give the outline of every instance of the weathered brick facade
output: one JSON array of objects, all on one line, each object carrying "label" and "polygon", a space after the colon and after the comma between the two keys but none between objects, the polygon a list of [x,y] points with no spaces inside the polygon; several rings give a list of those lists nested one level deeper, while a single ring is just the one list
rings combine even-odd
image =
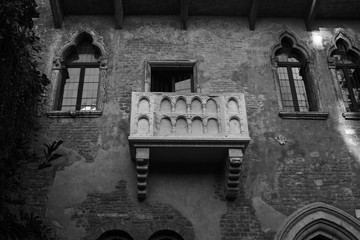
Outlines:
[{"label": "weathered brick facade", "polygon": [[[28,171],[28,205],[38,210],[51,220],[62,239],[96,239],[105,231],[117,229],[127,232],[135,239],[147,239],[157,231],[167,229],[179,233],[184,239],[261,240],[271,240],[287,217],[302,207],[317,202],[322,202],[338,208],[355,217],[355,210],[360,208],[360,120],[345,120],[328,63],[328,49],[333,45],[337,32],[342,31],[356,43],[360,45],[360,26],[358,21],[323,21],[320,28],[313,32],[306,31],[302,20],[289,18],[279,19],[260,19],[255,30],[249,31],[247,19],[231,17],[190,17],[187,30],[181,30],[177,18],[170,16],[129,16],[125,18],[123,29],[114,29],[113,18],[106,16],[66,16],[62,28],[54,29],[49,1],[38,1],[40,17],[35,24],[43,46],[42,59],[43,69],[50,78],[53,73],[53,61],[59,49],[69,41],[77,31],[90,31],[101,39],[108,54],[108,61],[102,96],[103,105],[102,114],[96,117],[64,117],[44,116],[53,109],[53,98],[51,92],[56,83],[50,85],[48,106],[44,107],[41,135],[43,141],[63,140],[65,144],[58,150],[64,156],[56,161],[51,169]],[[197,78],[202,93],[240,92],[245,94],[246,106],[251,140],[244,154],[241,182],[238,196],[233,202],[224,198],[224,170],[171,172],[152,170],[150,162],[148,186],[150,195],[143,203],[136,199],[136,176],[135,165],[130,157],[128,137],[130,131],[131,91],[144,92],[146,60],[196,60]],[[279,34],[286,31],[292,34],[311,51],[322,112],[329,112],[326,120],[288,119],[279,117],[279,97],[271,59],[271,49],[279,40]],[[313,34],[322,36],[322,44],[314,42]]]}]

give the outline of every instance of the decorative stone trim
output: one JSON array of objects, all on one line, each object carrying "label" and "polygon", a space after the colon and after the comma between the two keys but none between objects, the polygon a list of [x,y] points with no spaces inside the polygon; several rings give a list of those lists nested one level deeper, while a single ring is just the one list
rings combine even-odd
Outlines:
[{"label": "decorative stone trim", "polygon": [[360,120],[360,112],[344,112],[342,115],[345,119],[352,120]]},{"label": "decorative stone trim", "polygon": [[243,153],[241,149],[228,149],[228,157],[226,165],[226,178],[225,191],[225,195],[228,200],[234,200],[237,196],[239,188],[243,157]]},{"label": "decorative stone trim", "polygon": [[[281,32],[280,31],[279,37],[276,42],[272,47],[270,51],[270,58],[273,75],[278,102],[280,111],[283,107],[283,103],[282,100],[280,82],[277,70],[278,68],[278,62],[275,54],[278,50],[282,48],[282,40],[285,38],[289,39],[292,43],[291,48],[295,49],[301,53],[305,59],[304,64],[304,73],[307,77],[306,78],[309,85],[308,100],[310,105],[313,106],[310,111],[318,112],[322,110],[317,75],[315,71],[314,58],[315,60],[315,52],[307,46],[306,42],[302,41],[300,37],[297,36],[286,28]],[[283,114],[284,118],[318,119],[318,117],[312,117],[308,118],[306,115],[299,117],[298,113],[295,118],[294,116],[288,117]],[[319,118],[322,119],[322,117]]]},{"label": "decorative stone trim", "polygon": [[281,48],[282,48],[282,46],[281,42],[283,38],[288,38],[292,41],[293,45],[292,48],[299,50],[304,56],[308,61],[313,62],[314,57],[313,59],[314,52],[309,49],[304,41],[297,39],[302,39],[293,33],[288,30],[289,29],[285,29],[279,33],[279,37],[280,38],[276,39],[276,42],[272,47],[270,51],[270,56],[273,65],[276,61],[275,57],[274,59],[275,53],[275,52]]},{"label": "decorative stone trim", "polygon": [[280,117],[284,119],[298,119],[315,120],[325,120],[328,118],[329,114],[328,112],[288,112],[280,111],[279,114]]},{"label": "decorative stone trim", "polygon": [[336,236],[339,234],[348,236],[346,239],[357,240],[360,235],[360,222],[355,218],[349,214],[333,206],[321,202],[317,202],[301,208],[289,216],[282,225],[275,236],[273,240],[297,240],[304,239],[304,232],[308,236],[313,233],[320,232],[324,232]]},{"label": "decorative stone trim", "polygon": [[360,46],[356,40],[355,42],[355,39],[351,37],[351,34],[347,32],[343,29],[340,29],[337,33],[335,37],[333,38],[332,43],[327,49],[326,52],[329,59],[330,57],[332,52],[337,49],[336,42],[340,39],[344,40],[348,44],[349,48],[357,54],[360,55]]},{"label": "decorative stone trim", "polygon": [[61,58],[65,58],[72,49],[77,46],[80,41],[83,40],[84,36],[86,35],[90,36],[92,40],[92,44],[96,47],[97,47],[100,52],[101,57],[106,57],[108,56],[108,52],[103,41],[103,38],[90,27],[85,25],[80,27],[71,37],[68,41],[63,44],[61,48],[57,51],[56,56]]},{"label": "decorative stone trim", "polygon": [[[106,76],[108,65],[109,58],[108,57],[108,53],[103,42],[102,37],[89,27],[83,25],[80,29],[73,34],[69,41],[63,43],[61,48],[57,51],[53,60],[52,72],[51,79],[52,84],[49,98],[52,103],[51,110],[47,113],[47,116],[56,117],[96,117],[101,115],[103,107],[105,97],[106,81]],[[59,97],[61,90],[61,83],[63,80],[63,75],[67,67],[64,64],[64,60],[68,55],[85,37],[91,39],[91,44],[99,50],[100,56],[98,61],[99,65],[99,85],[97,97],[96,111],[83,111],[65,112],[57,111],[59,104]]]},{"label": "decorative stone trim", "polygon": [[[244,95],[240,93],[207,94],[195,93],[182,94],[176,93],[148,92],[133,92],[132,97],[129,144],[131,157],[136,163],[137,179],[137,191],[139,200],[144,200],[147,195],[147,181],[149,161],[166,161],[170,157],[175,162],[181,162],[183,154],[188,153],[187,160],[196,162],[225,160],[226,168],[225,194],[228,199],[236,199],[240,183],[241,166],[244,152],[250,140],[246,112]],[[154,158],[149,160],[150,150]]]},{"label": "decorative stone trim", "polygon": [[150,153],[150,149],[148,148],[137,148],[136,151],[136,164],[137,180],[138,200],[141,201],[145,200],[147,195],[147,186],[148,172]]},{"label": "decorative stone trim", "polygon": [[94,118],[98,117],[102,115],[102,111],[62,111],[48,111],[50,112],[46,112],[46,114],[48,117],[55,118]]}]

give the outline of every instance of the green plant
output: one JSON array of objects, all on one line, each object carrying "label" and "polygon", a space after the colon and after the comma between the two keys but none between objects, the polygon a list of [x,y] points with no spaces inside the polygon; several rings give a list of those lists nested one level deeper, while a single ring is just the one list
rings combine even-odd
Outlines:
[{"label": "green plant", "polygon": [[50,82],[48,78],[38,70],[38,56],[41,51],[39,44],[39,39],[34,30],[33,18],[39,17],[36,9],[37,5],[35,0],[1,0],[0,5],[0,125],[0,186],[1,190],[0,199],[0,239],[18,240],[23,239],[33,239],[46,240],[50,239],[49,229],[42,219],[30,212],[16,211],[24,202],[21,186],[22,178],[22,167],[27,163],[33,160],[34,156],[29,152],[29,144],[38,126],[37,121],[38,105],[42,103],[44,99],[46,87]]},{"label": "green plant", "polygon": [[[41,51],[38,43],[39,37],[35,35],[33,18],[39,17],[36,9],[37,5],[35,0],[4,0],[0,2],[0,123],[0,187],[16,191],[19,189],[18,181],[21,181],[21,171],[18,169],[25,163],[32,160],[33,156],[29,153],[28,148],[29,143],[37,127],[37,120],[36,116],[38,108],[38,104],[42,102],[44,98],[46,87],[49,83],[49,79],[38,70],[38,60],[37,55]],[[0,201],[6,201],[9,199],[6,197],[0,197]]]},{"label": "green plant", "polygon": [[57,159],[63,155],[55,153],[56,149],[64,142],[61,140],[58,141],[53,141],[52,144],[44,144],[46,148],[44,151],[44,161],[41,163],[40,164],[38,169],[41,169],[46,168],[51,166],[51,162]]},{"label": "green plant", "polygon": [[12,213],[5,208],[0,216],[0,240],[21,240],[25,239],[30,240],[50,240],[54,239],[53,234],[51,228],[43,219],[36,215],[32,212],[25,211],[22,209],[15,213]]}]

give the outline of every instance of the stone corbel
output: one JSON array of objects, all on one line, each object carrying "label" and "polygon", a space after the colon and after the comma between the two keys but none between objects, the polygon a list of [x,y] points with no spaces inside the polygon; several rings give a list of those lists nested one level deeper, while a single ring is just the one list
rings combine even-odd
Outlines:
[{"label": "stone corbel", "polygon": [[277,58],[272,56],[271,59],[271,65],[273,69],[277,70],[278,66],[278,59]]},{"label": "stone corbel", "polygon": [[243,157],[243,153],[241,149],[228,149],[228,156],[226,164],[226,170],[225,195],[226,199],[231,200],[237,199],[236,198],[238,193],[240,182],[241,173]]},{"label": "stone corbel", "polygon": [[149,163],[150,149],[148,148],[136,148],[136,162],[137,182],[137,196],[139,201],[142,201],[146,199],[147,193],[147,187],[148,171]]},{"label": "stone corbel", "polygon": [[98,61],[100,65],[99,67],[102,71],[103,70],[107,69],[108,65],[108,58],[106,57],[100,57]]},{"label": "stone corbel", "polygon": [[328,60],[328,65],[330,69],[335,69],[336,67],[336,58],[334,57],[328,57],[327,62]]},{"label": "stone corbel", "polygon": [[61,70],[61,69],[63,66],[63,62],[62,58],[59,57],[55,57],[57,58],[54,58],[53,63],[53,68],[51,69],[56,70]]}]

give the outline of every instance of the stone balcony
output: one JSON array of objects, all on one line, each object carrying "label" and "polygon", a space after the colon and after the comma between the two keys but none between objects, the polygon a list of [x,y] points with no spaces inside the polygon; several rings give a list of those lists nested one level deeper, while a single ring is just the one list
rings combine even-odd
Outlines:
[{"label": "stone balcony", "polygon": [[196,93],[188,94],[144,92],[132,92],[131,124],[129,140],[132,158],[136,161],[138,185],[138,197],[141,201],[146,198],[147,177],[149,161],[178,162],[187,162],[208,164],[212,162],[221,161],[226,164],[227,176],[226,196],[230,199],[236,197],[239,183],[243,153],[250,140],[248,130],[244,95],[240,93],[216,94],[202,94]]}]

